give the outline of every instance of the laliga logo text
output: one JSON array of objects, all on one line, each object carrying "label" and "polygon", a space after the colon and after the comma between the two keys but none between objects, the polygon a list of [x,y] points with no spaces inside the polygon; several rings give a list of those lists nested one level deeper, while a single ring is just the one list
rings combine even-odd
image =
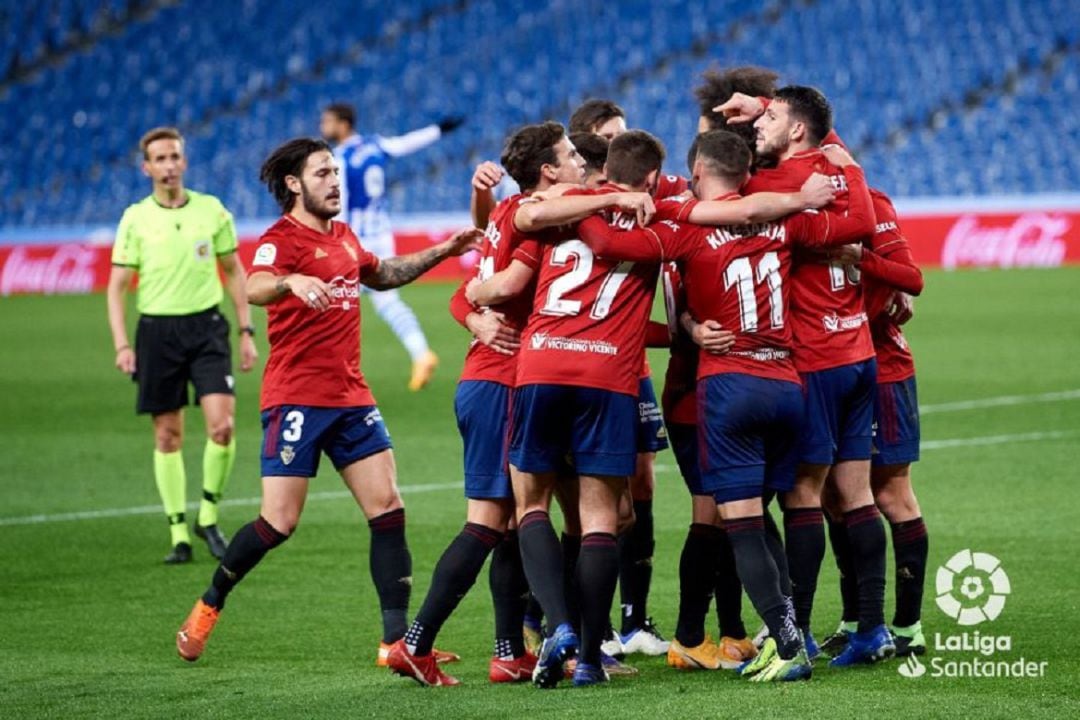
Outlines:
[{"label": "laliga logo text", "polygon": [[[964,628],[996,620],[1003,611],[1007,597],[1011,592],[1011,585],[999,559],[992,555],[966,549],[954,554],[936,573],[936,603],[939,609]],[[912,655],[898,667],[899,674],[907,678],[932,677],[1042,677],[1046,674],[1047,661],[1029,661],[1022,657],[1014,660],[999,658],[1001,653],[1012,653],[1012,638],[1006,635],[996,636],[973,631],[950,635],[934,633],[933,650],[940,653],[967,653],[967,658],[952,659],[949,655],[930,658],[928,667]]]}]

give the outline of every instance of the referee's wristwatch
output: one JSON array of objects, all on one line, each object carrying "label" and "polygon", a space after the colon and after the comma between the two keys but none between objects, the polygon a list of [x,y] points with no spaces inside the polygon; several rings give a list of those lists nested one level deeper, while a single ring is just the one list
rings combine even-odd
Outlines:
[{"label": "referee's wristwatch", "polygon": [[256,334],[254,326],[247,325],[239,328],[238,334],[242,336],[246,334],[254,338]]}]

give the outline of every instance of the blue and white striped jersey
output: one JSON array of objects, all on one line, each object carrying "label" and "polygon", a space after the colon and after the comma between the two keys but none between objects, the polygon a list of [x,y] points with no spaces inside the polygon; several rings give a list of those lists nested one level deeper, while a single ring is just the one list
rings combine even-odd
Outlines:
[{"label": "blue and white striped jersey", "polygon": [[389,235],[391,231],[386,195],[387,182],[385,172],[388,158],[401,156],[415,152],[437,141],[442,136],[438,125],[433,124],[397,137],[384,137],[377,135],[352,135],[335,148],[334,153],[341,168],[342,186],[342,212],[339,218],[347,222],[361,240]]}]

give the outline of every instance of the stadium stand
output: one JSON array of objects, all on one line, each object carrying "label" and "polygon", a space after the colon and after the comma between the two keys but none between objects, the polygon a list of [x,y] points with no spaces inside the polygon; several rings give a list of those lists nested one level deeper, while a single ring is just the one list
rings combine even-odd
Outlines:
[{"label": "stadium stand", "polygon": [[[428,123],[444,114],[466,114],[471,122],[443,142],[395,163],[390,201],[397,212],[461,210],[467,206],[471,164],[497,155],[508,128],[549,117],[565,120],[574,104],[589,96],[608,96],[625,106],[631,121],[655,131],[668,145],[671,169],[679,172],[698,117],[690,90],[708,66],[757,63],[778,69],[785,80],[820,86],[834,102],[838,128],[849,145],[859,153],[873,182],[897,196],[981,195],[1080,190],[1080,158],[1056,149],[1080,133],[1080,123],[1066,109],[1080,105],[1080,20],[1068,0],[973,0],[884,3],[867,0],[665,2],[576,0],[471,0],[394,3],[327,0],[316,5],[202,0],[72,0],[30,4],[0,0],[0,20],[20,35],[0,53],[0,227],[113,223],[125,205],[146,191],[133,151],[140,132],[156,124],[175,124],[188,134],[193,162],[187,183],[221,196],[240,218],[273,215],[272,199],[256,184],[257,168],[267,149],[286,136],[314,133],[321,104],[349,99],[361,112],[361,130],[394,134]],[[606,43],[594,42],[596,27],[611,28]]]}]

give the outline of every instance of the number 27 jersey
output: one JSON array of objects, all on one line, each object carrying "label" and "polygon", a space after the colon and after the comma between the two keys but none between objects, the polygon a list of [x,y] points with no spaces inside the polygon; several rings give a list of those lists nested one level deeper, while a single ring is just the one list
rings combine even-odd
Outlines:
[{"label": "number 27 jersey", "polygon": [[[658,276],[658,265],[607,260],[596,256],[584,242],[576,238],[544,246],[532,312],[522,336],[518,365],[517,385],[550,384],[597,388],[637,396],[644,353],[644,331],[650,313]],[[665,201],[657,204],[657,219],[678,218],[689,211],[692,203]],[[632,229],[636,224],[635,216],[612,209],[603,214],[612,227]],[[577,191],[573,194],[600,194],[622,192],[619,188],[608,185],[593,191]]]}]

